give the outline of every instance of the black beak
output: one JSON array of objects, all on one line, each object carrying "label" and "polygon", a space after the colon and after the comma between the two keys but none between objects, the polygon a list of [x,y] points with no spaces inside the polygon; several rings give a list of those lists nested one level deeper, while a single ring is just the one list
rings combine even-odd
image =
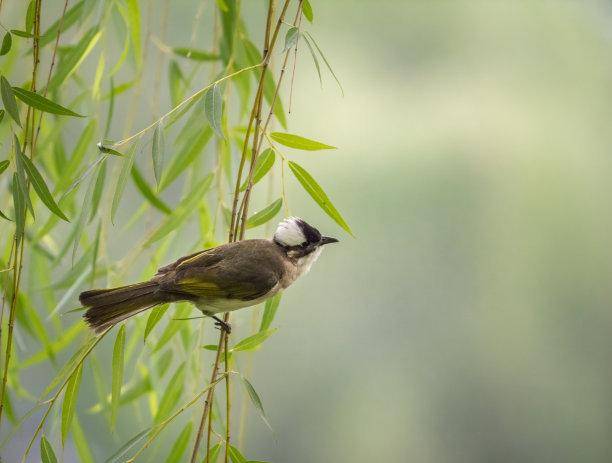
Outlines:
[{"label": "black beak", "polygon": [[319,244],[319,245],[323,245],[331,243],[335,243],[339,241],[338,239],[330,237],[323,236],[320,241]]}]

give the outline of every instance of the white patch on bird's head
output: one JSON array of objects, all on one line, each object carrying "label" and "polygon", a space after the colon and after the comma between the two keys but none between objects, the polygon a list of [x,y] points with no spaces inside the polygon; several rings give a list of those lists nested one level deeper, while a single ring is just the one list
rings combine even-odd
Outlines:
[{"label": "white patch on bird's head", "polygon": [[307,240],[299,223],[300,219],[296,217],[289,217],[280,222],[274,234],[274,241],[283,246],[297,246],[306,242]]}]

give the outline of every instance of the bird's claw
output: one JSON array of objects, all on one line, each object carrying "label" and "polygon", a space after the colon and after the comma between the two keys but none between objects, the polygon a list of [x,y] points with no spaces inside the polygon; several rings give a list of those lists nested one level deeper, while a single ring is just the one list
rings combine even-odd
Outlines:
[{"label": "bird's claw", "polygon": [[231,325],[222,320],[215,317],[215,324],[216,328],[226,332],[228,334],[232,333],[231,332]]}]

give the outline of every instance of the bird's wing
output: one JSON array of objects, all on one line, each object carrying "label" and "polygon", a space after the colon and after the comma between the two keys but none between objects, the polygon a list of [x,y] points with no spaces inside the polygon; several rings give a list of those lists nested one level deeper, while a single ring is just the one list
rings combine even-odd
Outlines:
[{"label": "bird's wing", "polygon": [[214,252],[220,247],[217,247],[199,251],[182,257],[171,263],[159,268],[156,274],[157,276],[166,274],[179,268],[187,264],[190,264],[196,262],[201,266],[211,265],[219,261],[218,252]]},{"label": "bird's wing", "polygon": [[167,281],[162,284],[164,290],[185,295],[191,298],[250,300],[256,299],[263,296],[279,283],[279,275],[263,262],[255,259],[245,259],[240,249],[236,246],[224,245],[193,256],[184,260],[177,265],[172,273],[167,275]]}]

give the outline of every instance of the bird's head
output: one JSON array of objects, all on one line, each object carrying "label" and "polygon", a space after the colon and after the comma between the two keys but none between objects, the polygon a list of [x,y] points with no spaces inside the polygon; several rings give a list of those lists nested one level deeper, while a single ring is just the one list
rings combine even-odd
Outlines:
[{"label": "bird's head", "polygon": [[326,244],[338,242],[337,238],[322,236],[318,230],[300,218],[294,217],[289,217],[280,222],[275,232],[273,240],[287,251],[288,256],[295,258],[299,258],[304,257],[316,251],[320,252],[322,246]]}]

